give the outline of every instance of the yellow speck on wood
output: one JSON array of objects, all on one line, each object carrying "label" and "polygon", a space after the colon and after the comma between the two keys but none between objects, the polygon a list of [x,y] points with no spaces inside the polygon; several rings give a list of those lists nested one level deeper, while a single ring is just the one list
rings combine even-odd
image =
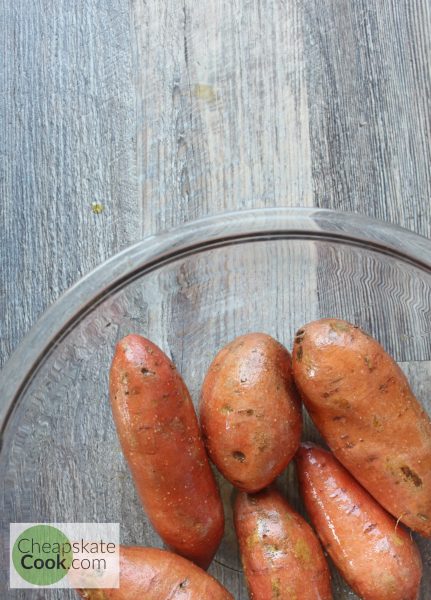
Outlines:
[{"label": "yellow speck on wood", "polygon": [[203,100],[207,102],[214,102],[217,96],[214,87],[210,85],[206,84],[201,84],[199,83],[194,85],[194,95],[198,98]]},{"label": "yellow speck on wood", "polygon": [[104,210],[104,206],[101,202],[94,201],[91,205],[91,209],[94,214],[99,214],[103,212]]}]

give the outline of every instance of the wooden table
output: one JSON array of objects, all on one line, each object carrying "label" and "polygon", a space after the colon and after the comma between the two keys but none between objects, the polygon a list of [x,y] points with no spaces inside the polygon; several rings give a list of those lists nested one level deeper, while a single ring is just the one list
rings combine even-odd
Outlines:
[{"label": "wooden table", "polygon": [[76,280],[117,251],[148,235],[205,215],[247,207],[293,205],[320,206],[365,213],[431,235],[431,172],[430,119],[431,9],[428,0],[208,0],[204,2],[144,0],[3,0],[0,24],[3,33],[1,53],[0,220],[1,263],[0,274],[0,359],[3,363],[41,313]]}]

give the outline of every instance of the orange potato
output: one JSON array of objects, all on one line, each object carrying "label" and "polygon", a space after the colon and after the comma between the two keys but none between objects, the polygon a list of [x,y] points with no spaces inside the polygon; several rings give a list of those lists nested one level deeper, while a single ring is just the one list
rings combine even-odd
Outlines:
[{"label": "orange potato", "polygon": [[418,598],[422,569],[421,560],[417,547],[406,530],[400,525],[361,487],[331,453],[311,444],[303,444],[298,451],[296,460],[301,492],[307,512],[324,547],[341,573],[356,593],[364,600],[414,600]]},{"label": "orange potato", "polygon": [[160,600],[174,599],[183,600],[201,600],[205,599],[218,600],[233,600],[233,596],[217,581],[194,564],[179,556],[163,550],[153,548],[131,547],[120,546],[120,587],[116,589],[95,589],[77,590],[81,597],[87,600]]},{"label": "orange potato", "polygon": [[234,517],[244,571],[251,599],[256,600],[332,600],[329,570],[320,544],[311,528],[300,515],[296,513],[278,491],[271,488],[256,494],[250,495],[239,493],[235,502]]},{"label": "orange potato", "polygon": [[314,422],[335,455],[360,483],[394,516],[416,531],[427,537],[431,537],[431,420],[412,393],[405,375],[394,361],[375,340],[350,323],[335,319],[323,319],[304,326],[296,335],[293,352],[293,374],[304,403]]},{"label": "orange potato", "polygon": [[282,345],[270,336],[262,333],[252,333],[237,338],[222,349],[214,359],[205,378],[202,390],[200,406],[200,419],[204,440],[210,457],[224,477],[241,490],[249,492],[258,491],[273,481],[289,463],[299,444],[302,424],[300,403],[293,386],[290,355]]},{"label": "orange potato", "polygon": [[209,565],[222,538],[224,527],[224,518],[221,500],[200,434],[197,419],[189,393],[180,375],[173,364],[159,348],[148,340],[138,335],[129,335],[118,343],[110,372],[110,394],[114,419],[124,454],[128,463],[138,492],[146,512],[158,534],[171,549],[205,568]]}]

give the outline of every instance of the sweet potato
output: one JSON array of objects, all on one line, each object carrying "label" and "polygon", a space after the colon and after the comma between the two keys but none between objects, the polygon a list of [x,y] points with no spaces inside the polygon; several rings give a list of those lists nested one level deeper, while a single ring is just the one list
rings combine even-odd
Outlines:
[{"label": "sweet potato", "polygon": [[252,333],[237,338],[222,349],[214,359],[205,378],[202,390],[200,406],[200,420],[205,443],[210,457],[224,477],[241,490],[249,492],[258,491],[273,481],[287,465],[293,456],[299,444],[302,426],[300,404],[292,382],[290,354],[282,345],[270,336],[262,333]]},{"label": "sweet potato", "polygon": [[395,362],[374,339],[346,321],[334,319],[323,319],[307,325],[297,332],[293,352],[293,371],[296,384],[311,417],[337,458],[370,493],[394,516],[416,531],[427,537],[431,537],[431,420],[414,396],[404,374]]},{"label": "sweet potato", "polygon": [[311,444],[303,444],[298,451],[296,459],[301,492],[307,512],[323,545],[344,577],[358,595],[364,600],[416,600],[418,597],[422,568],[420,556],[415,544],[406,530],[375,501],[365,489],[361,487],[331,453]]},{"label": "sweet potato", "polygon": [[173,364],[159,348],[148,340],[138,335],[129,335],[118,343],[110,372],[110,393],[114,419],[124,454],[128,463],[138,492],[146,512],[155,529],[167,545],[174,551],[206,568],[214,556],[223,534],[224,522],[222,503],[200,434],[198,422],[189,393],[181,377]]},{"label": "sweet potato", "polygon": [[234,510],[234,518],[245,576],[251,599],[262,600],[288,599],[293,600],[328,600],[332,599],[329,570],[320,544],[311,528],[300,515],[296,513],[278,491],[271,488],[252,495],[239,493],[236,499]]},{"label": "sweet potato", "polygon": [[233,600],[233,596],[220,584],[212,577],[191,562],[179,556],[163,550],[151,548],[120,546],[120,587],[116,589],[95,589],[77,590],[81,597],[87,600],[193,600],[209,599],[214,600]]}]

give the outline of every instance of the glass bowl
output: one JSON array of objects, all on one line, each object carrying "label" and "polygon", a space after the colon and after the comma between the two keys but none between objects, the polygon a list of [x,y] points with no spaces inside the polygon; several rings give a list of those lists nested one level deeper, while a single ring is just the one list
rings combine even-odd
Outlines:
[{"label": "glass bowl", "polygon": [[[252,331],[266,331],[291,349],[294,332],[304,323],[325,316],[344,317],[373,334],[398,361],[407,374],[418,397],[430,412],[431,362],[431,242],[409,231],[360,216],[317,209],[293,209],[283,208],[230,213],[190,223],[180,229],[146,239],[110,259],[69,290],[39,321],[5,367],[0,380],[1,397],[2,447],[0,466],[3,520],[1,542],[2,590],[8,590],[8,522],[121,522],[121,543],[162,546],[142,510],[119,446],[108,399],[108,373],[115,342],[132,331],[151,338],[172,357],[197,403],[204,374],[216,351],[235,336]],[[210,570],[239,600],[248,598],[240,566],[230,510],[232,489],[218,476],[226,509],[226,534]],[[421,599],[431,598],[431,542],[415,536],[422,552],[424,566]],[[44,590],[41,597],[31,590],[10,590],[0,595],[9,598],[75,598],[71,590]],[[278,480],[293,505],[303,513],[297,492],[294,468],[290,466]],[[357,598],[334,571],[334,599]],[[306,415],[304,439],[320,440]]]}]

